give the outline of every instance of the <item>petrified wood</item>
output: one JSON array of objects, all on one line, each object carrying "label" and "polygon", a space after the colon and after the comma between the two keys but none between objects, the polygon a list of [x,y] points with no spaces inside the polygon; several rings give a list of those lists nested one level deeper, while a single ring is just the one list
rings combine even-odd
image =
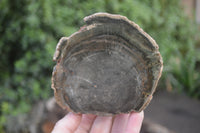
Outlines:
[{"label": "petrified wood", "polygon": [[136,24],[123,16],[104,13],[97,13],[84,18],[86,25],[84,26],[77,32],[68,37],[61,38],[57,45],[55,53],[53,58],[57,63],[53,70],[52,85],[57,103],[62,107],[77,113],[89,113],[103,115],[123,113],[127,113],[131,111],[139,112],[147,106],[151,100],[161,74],[163,65],[161,56],[158,50],[158,46],[155,41]]}]

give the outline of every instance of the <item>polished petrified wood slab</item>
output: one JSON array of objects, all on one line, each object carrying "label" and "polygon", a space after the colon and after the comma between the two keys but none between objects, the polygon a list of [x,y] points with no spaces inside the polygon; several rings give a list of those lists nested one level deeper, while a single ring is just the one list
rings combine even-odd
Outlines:
[{"label": "polished petrified wood slab", "polygon": [[123,16],[104,13],[97,13],[84,18],[86,25],[82,27],[79,31],[73,34],[69,37],[65,37],[61,38],[58,44],[54,55],[54,59],[57,63],[53,70],[52,85],[57,103],[62,107],[77,113],[91,113],[101,115],[124,113],[127,113],[133,111],[139,112],[145,108],[152,98],[152,95],[156,87],[162,71],[162,59],[158,50],[158,46],[155,41],[136,24]]}]

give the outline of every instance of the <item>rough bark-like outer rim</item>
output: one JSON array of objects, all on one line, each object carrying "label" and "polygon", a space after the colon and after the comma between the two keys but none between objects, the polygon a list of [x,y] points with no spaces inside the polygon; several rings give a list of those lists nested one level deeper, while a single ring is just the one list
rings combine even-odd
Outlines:
[{"label": "rough bark-like outer rim", "polygon": [[95,13],[95,14],[88,16],[84,18],[84,22],[88,23],[88,22],[92,21],[93,18],[98,17],[105,17],[110,18],[116,20],[124,20],[124,22],[127,22],[134,27],[148,39],[158,51],[159,47],[154,39],[149,35],[145,32],[144,32],[142,28],[138,27],[140,26],[138,25],[132,21],[130,21],[127,17],[115,14],[103,13]]},{"label": "rough bark-like outer rim", "polygon": [[[159,48],[157,44],[153,38],[145,32],[136,24],[128,19],[127,17],[119,15],[112,14],[106,13],[95,13],[95,14],[85,17],[84,20],[88,27],[88,29],[91,22],[92,24],[93,19],[97,17],[105,17],[116,20],[122,20],[127,23],[131,25],[139,31],[142,35],[148,39],[155,49],[155,51],[156,51],[160,54],[158,50]],[[152,88],[151,93],[146,99],[142,107],[137,111],[133,109],[126,113],[128,113],[133,111],[137,112],[140,112],[145,109],[150,102],[153,97],[154,96],[152,96],[156,89],[156,87],[158,83],[159,78],[160,78],[162,73],[163,65],[162,57],[160,56],[160,65],[161,65],[160,70],[157,75],[157,81],[156,79],[153,86],[152,84]],[[63,109],[68,109],[66,110],[74,112],[70,107],[65,103],[63,99],[61,90],[56,89],[55,85],[54,84],[54,77],[56,74],[56,69],[52,74],[52,86],[51,86],[54,91],[55,98],[57,102]],[[58,56],[61,52],[61,49],[58,45],[61,45],[59,44],[58,43],[57,47],[56,51],[54,55]],[[103,113],[93,112],[94,114],[101,115],[112,115],[114,114],[108,113]],[[54,56],[54,60],[58,62],[57,63],[59,62],[59,57],[58,58]],[[80,32],[81,32],[81,30],[77,32],[76,32],[69,37],[73,36]],[[121,113],[122,112],[117,112],[117,114]],[[75,112],[76,113],[81,113],[79,112]],[[65,41],[65,45],[67,44]],[[57,66],[56,64],[55,68]],[[63,43],[62,45],[64,45]]]}]

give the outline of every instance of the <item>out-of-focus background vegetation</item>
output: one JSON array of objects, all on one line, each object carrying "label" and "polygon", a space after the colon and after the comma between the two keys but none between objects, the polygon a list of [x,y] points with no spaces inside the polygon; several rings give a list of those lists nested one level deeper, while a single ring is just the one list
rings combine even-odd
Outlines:
[{"label": "out-of-focus background vegetation", "polygon": [[192,17],[189,17],[184,13],[179,0],[95,0],[9,0],[1,0],[0,3],[0,132],[3,132],[3,127],[8,115],[16,115],[30,110],[31,106],[39,100],[48,98],[53,96],[53,90],[51,90],[51,74],[54,64],[52,58],[58,40],[63,36],[68,36],[78,30],[82,26],[84,25],[83,18],[88,15],[98,12],[105,12],[124,15],[135,22],[154,38],[158,44],[164,61],[164,68],[162,77],[160,81],[159,88],[167,89],[172,91],[183,92],[194,98],[200,99],[200,53],[199,28]]}]

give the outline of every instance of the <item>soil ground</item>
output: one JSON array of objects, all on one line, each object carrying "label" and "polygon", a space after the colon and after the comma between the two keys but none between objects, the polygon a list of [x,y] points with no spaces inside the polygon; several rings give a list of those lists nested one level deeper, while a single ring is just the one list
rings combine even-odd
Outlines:
[{"label": "soil ground", "polygon": [[169,93],[166,91],[160,90],[154,94],[154,97],[150,104],[145,110],[145,119],[148,119],[165,127],[175,132],[176,133],[200,133],[200,100],[192,99],[187,96],[183,94],[179,94]]}]

